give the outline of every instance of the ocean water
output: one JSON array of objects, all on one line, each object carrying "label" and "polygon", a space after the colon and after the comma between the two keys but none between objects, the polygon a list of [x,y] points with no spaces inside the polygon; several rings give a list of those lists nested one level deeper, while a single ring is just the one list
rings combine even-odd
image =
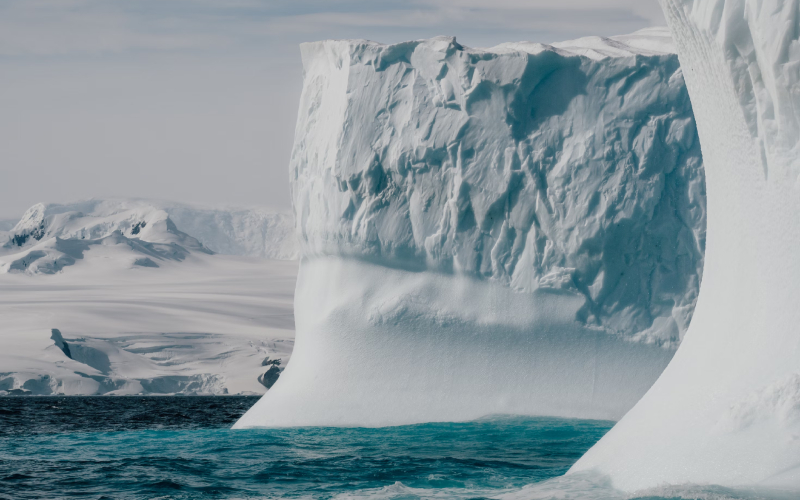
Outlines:
[{"label": "ocean water", "polygon": [[[441,423],[374,429],[334,428],[305,428],[231,431],[230,426],[258,399],[248,397],[0,397],[0,499],[246,499],[269,498],[412,499],[423,498],[468,499],[488,498],[519,499],[631,499],[612,489],[608,481],[594,476],[561,476],[592,445],[612,427],[612,422],[540,418],[496,417],[465,423]],[[691,490],[663,491],[634,498],[762,498],[709,487]]]},{"label": "ocean water", "polygon": [[474,498],[513,490],[560,475],[611,427],[611,422],[496,417],[468,423],[445,423],[374,429],[310,428],[230,431],[229,427],[258,399],[244,397],[0,397],[0,499],[77,498],[161,498],[165,499],[240,498],[323,498],[350,497],[415,498],[428,496]]}]

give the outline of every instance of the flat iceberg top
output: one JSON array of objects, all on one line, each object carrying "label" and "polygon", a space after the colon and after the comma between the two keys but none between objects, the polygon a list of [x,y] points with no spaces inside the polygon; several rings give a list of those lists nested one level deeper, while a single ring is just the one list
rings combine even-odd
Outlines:
[{"label": "flat iceberg top", "polygon": [[424,45],[433,50],[447,52],[453,45],[462,51],[477,55],[484,54],[506,54],[516,52],[531,54],[539,54],[546,51],[554,52],[563,56],[580,56],[595,60],[602,60],[608,58],[631,57],[638,55],[650,56],[676,54],[674,41],[667,27],[649,27],[630,34],[608,37],[590,36],[572,40],[548,44],[525,41],[502,43],[490,48],[470,48],[457,43],[455,37],[443,36],[393,44],[385,44],[363,39],[341,40],[325,40],[300,44],[304,54],[311,54],[323,46],[335,46],[357,48],[364,50],[391,50],[396,47],[405,48],[411,45]]},{"label": "flat iceberg top", "polygon": [[514,50],[531,53],[539,53],[546,50],[554,51],[566,56],[575,55],[589,58],[595,60],[602,60],[607,58],[628,57],[639,55],[649,56],[675,54],[676,50],[672,36],[667,27],[653,27],[643,29],[631,34],[609,37],[591,36],[568,41],[545,44],[530,42],[511,42],[498,45],[486,50],[496,53]]}]

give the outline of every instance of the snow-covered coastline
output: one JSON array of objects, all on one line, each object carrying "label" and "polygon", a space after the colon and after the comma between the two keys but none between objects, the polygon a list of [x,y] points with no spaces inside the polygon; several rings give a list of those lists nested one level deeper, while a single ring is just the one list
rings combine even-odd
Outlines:
[{"label": "snow-covered coastline", "polygon": [[[17,274],[0,276],[0,345],[0,390],[10,394],[54,394],[77,395],[108,394],[261,394],[267,389],[257,380],[270,368],[262,366],[266,359],[280,359],[285,365],[291,354],[294,337],[293,296],[297,262],[217,256],[198,256],[159,268],[119,269],[99,261],[91,269],[34,277]],[[70,357],[59,347],[57,338],[64,339],[71,351]]]},{"label": "snow-covered coastline", "polygon": [[[5,234],[0,246],[0,345],[0,394],[262,394],[275,379],[264,374],[282,369],[291,355],[294,337],[293,298],[297,264],[294,258],[294,241],[290,215],[265,209],[197,207],[165,202],[114,199],[34,206]],[[183,228],[199,236],[190,236]]]}]

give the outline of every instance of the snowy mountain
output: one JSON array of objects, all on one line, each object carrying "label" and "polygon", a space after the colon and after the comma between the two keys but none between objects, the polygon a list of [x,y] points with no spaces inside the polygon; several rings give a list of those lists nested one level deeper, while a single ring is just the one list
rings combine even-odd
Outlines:
[{"label": "snowy mountain", "polygon": [[619,418],[640,398],[667,365],[692,316],[702,269],[705,225],[704,175],[691,104],[667,30],[655,29],[610,39],[593,37],[555,44],[509,43],[485,50],[469,49],[446,37],[387,45],[361,40],[326,41],[301,45],[305,74],[291,167],[293,199],[302,257],[296,294],[297,343],[291,364],[271,392],[239,422],[239,426],[343,424],[376,425],[474,418],[493,413],[539,414],[591,418]]},{"label": "snowy mountain", "polygon": [[[93,247],[102,246],[118,253],[121,265],[158,267],[158,261],[169,260],[182,261],[192,252],[253,256],[277,259],[296,259],[296,251],[292,220],[289,214],[258,208],[253,209],[233,208],[228,209],[197,207],[188,205],[145,200],[90,200],[71,204],[38,204],[30,208],[16,225],[4,235],[6,240],[0,248],[0,272],[24,272],[30,274],[58,272],[84,258],[84,253]],[[194,238],[177,226],[199,236]]]},{"label": "snowy mountain", "polygon": [[[800,317],[800,260],[797,243],[800,239],[800,50],[799,0],[662,0],[662,6],[675,35],[696,114],[708,179],[708,239],[704,277],[694,318],[684,341],[663,376],[621,422],[575,465],[572,472],[594,471],[606,476],[606,482],[628,492],[650,488],[666,491],[664,485],[717,485],[742,488],[746,494],[767,498],[797,498],[800,487]],[[677,496],[695,498],[691,491]],[[717,488],[725,497],[729,490]]]},{"label": "snowy mountain", "polygon": [[29,209],[11,231],[0,253],[0,272],[23,272],[29,274],[50,274],[58,272],[84,258],[84,254],[94,247],[100,246],[118,255],[121,264],[131,266],[159,267],[157,262],[167,260],[182,261],[192,252],[210,253],[199,241],[178,230],[165,212],[147,207],[130,208],[121,210],[99,210],[95,207],[88,213],[76,210],[61,210],[67,207],[38,204]]}]

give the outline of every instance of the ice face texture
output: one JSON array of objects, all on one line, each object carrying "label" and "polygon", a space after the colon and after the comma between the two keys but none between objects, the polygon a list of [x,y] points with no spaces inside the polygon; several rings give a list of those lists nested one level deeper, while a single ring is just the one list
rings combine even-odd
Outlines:
[{"label": "ice face texture", "polygon": [[573,471],[594,469],[610,475],[615,486],[629,491],[663,484],[708,483],[730,486],[747,485],[800,489],[800,448],[796,439],[800,428],[800,261],[797,244],[800,239],[800,193],[798,189],[800,129],[800,55],[799,2],[795,0],[664,0],[662,4],[676,39],[698,122],[708,181],[708,224],[706,262],[701,293],[690,329],[671,364],[641,402],[574,467]]},{"label": "ice face texture", "polygon": [[704,177],[692,111],[677,59],[666,30],[651,30],[615,39],[590,38],[557,44],[511,43],[484,50],[469,49],[446,37],[389,45],[363,41],[327,41],[301,45],[305,71],[291,171],[294,207],[302,258],[295,305],[297,340],[292,360],[276,386],[240,421],[239,426],[329,424],[379,425],[438,420],[464,420],[495,412],[619,419],[650,386],[671,357],[692,314],[702,266],[705,217]]}]

